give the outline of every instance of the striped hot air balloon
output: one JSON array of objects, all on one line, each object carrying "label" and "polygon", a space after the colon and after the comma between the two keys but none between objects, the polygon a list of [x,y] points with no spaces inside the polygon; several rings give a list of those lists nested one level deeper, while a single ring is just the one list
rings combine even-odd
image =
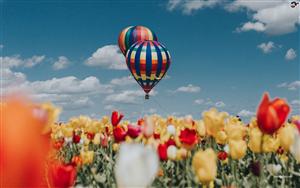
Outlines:
[{"label": "striped hot air balloon", "polygon": [[143,26],[130,26],[121,31],[118,40],[119,47],[121,51],[125,56],[127,51],[136,41],[152,40],[157,41],[157,37],[155,33],[148,28]]},{"label": "striped hot air balloon", "polygon": [[126,56],[126,60],[128,68],[135,79],[145,92],[146,93],[145,98],[148,99],[149,97],[149,93],[154,86],[164,77],[171,63],[171,59],[169,51],[163,45],[156,41],[138,41],[130,47],[130,48],[127,52]]}]

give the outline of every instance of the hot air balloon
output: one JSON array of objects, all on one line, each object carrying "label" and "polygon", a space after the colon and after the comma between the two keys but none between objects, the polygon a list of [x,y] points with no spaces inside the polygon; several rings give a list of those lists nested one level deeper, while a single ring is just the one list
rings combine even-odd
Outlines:
[{"label": "hot air balloon", "polygon": [[134,78],[138,83],[142,87],[146,94],[144,99],[149,99],[149,93],[154,86],[164,77],[171,63],[171,59],[169,51],[160,43],[156,41],[151,41],[139,41],[132,45],[127,52],[126,57],[127,66]]},{"label": "hot air balloon", "polygon": [[134,43],[136,43],[137,41],[152,40],[157,41],[157,37],[155,33],[148,28],[143,26],[130,26],[126,28],[120,33],[118,41],[119,47],[121,51],[125,56],[127,51]]}]

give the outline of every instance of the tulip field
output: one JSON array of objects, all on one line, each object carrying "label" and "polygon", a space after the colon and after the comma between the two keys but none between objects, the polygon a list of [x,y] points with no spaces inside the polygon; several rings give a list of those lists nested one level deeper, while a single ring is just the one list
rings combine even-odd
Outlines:
[{"label": "tulip field", "polygon": [[[25,185],[52,187],[166,187],[195,187],[199,186],[208,187],[297,187],[300,183],[300,116],[289,117],[290,107],[285,101],[278,98],[271,101],[266,93],[257,109],[257,115],[248,122],[243,122],[240,118],[213,108],[203,112],[198,119],[190,116],[182,117],[162,117],[156,114],[140,118],[135,122],[129,122],[121,112],[113,111],[111,115],[93,119],[86,116],[73,117],[68,122],[57,122],[59,110],[49,103],[39,105],[8,101],[4,106],[4,124],[0,125],[7,134],[6,140],[1,144],[1,150],[10,158],[1,158],[1,164],[12,164],[9,169],[2,165],[2,176],[8,180],[4,185],[13,185],[9,180],[11,175],[15,176],[17,185],[18,176],[13,167],[18,164],[17,171],[27,170],[28,157],[26,153],[27,143],[29,145],[32,173],[30,178],[26,179]],[[19,124],[32,122],[20,133],[10,134],[11,122],[16,123],[12,115],[18,114],[21,119]],[[9,141],[17,134],[20,140],[30,134],[22,146]],[[11,154],[10,147],[20,150],[19,155]],[[34,135],[35,131],[39,131],[39,136]],[[18,182],[24,184],[24,180]],[[18,112],[14,110],[17,106]],[[15,160],[13,164],[10,160]]]}]

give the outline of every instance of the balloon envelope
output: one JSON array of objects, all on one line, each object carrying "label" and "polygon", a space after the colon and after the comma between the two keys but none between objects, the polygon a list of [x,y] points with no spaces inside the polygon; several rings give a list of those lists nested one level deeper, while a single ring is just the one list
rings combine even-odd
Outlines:
[{"label": "balloon envelope", "polygon": [[150,40],[152,40],[157,41],[157,37],[155,33],[148,28],[143,26],[130,26],[121,31],[118,40],[119,47],[121,51],[125,56],[127,51],[134,43],[135,43],[139,41]]},{"label": "balloon envelope", "polygon": [[128,68],[135,79],[142,88],[147,95],[151,90],[165,75],[171,63],[171,59],[169,51],[161,44],[156,41],[138,41],[130,47],[130,48],[127,52],[126,56],[126,60]]}]

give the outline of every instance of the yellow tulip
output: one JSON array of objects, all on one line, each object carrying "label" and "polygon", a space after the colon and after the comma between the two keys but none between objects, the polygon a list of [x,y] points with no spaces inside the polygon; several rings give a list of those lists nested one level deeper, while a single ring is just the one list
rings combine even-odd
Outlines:
[{"label": "yellow tulip", "polygon": [[271,135],[265,135],[267,134],[263,135],[263,148],[262,146],[263,152],[276,152],[280,145],[280,143],[278,137]]},{"label": "yellow tulip", "polygon": [[246,127],[241,123],[243,122],[237,121],[239,120],[235,117],[231,117],[226,124],[225,129],[226,132],[228,136],[228,140],[242,140],[245,136],[247,133],[247,127]]},{"label": "yellow tulip", "polygon": [[176,159],[178,160],[182,160],[186,158],[188,154],[188,152],[185,148],[181,148],[177,150],[177,154]]},{"label": "yellow tulip", "polygon": [[248,145],[251,151],[255,153],[259,153],[261,152],[262,142],[262,138],[263,134],[260,130],[259,128],[255,127],[254,128],[250,128],[249,137],[249,141]]},{"label": "yellow tulip", "polygon": [[217,174],[217,165],[216,160],[217,158],[215,153],[213,149],[209,148],[207,150],[201,151],[196,152],[192,160],[192,166],[198,180],[199,181],[203,184],[204,184],[208,185],[210,182],[214,180]]},{"label": "yellow tulip", "polygon": [[94,151],[81,151],[80,155],[82,159],[83,164],[91,164],[93,162],[94,156]]},{"label": "yellow tulip", "polygon": [[112,145],[113,152],[114,150],[115,152],[119,150],[119,144],[115,143]]},{"label": "yellow tulip", "polygon": [[96,133],[93,140],[93,144],[98,145],[99,145],[101,141],[101,137],[100,133]]},{"label": "yellow tulip", "polygon": [[62,126],[62,132],[64,137],[72,137],[73,135],[73,128],[70,127],[66,125],[64,126]]},{"label": "yellow tulip", "polygon": [[247,149],[247,145],[245,141],[243,140],[229,140],[229,153],[232,159],[240,159],[244,157],[246,153]]},{"label": "yellow tulip", "polygon": [[204,120],[199,120],[201,121],[197,121],[196,124],[196,129],[199,135],[199,136],[204,137],[206,133],[206,130],[205,125],[203,121]]},{"label": "yellow tulip", "polygon": [[218,131],[223,130],[224,126],[224,121],[228,116],[229,115],[225,112],[218,112],[218,110],[214,108],[212,108],[208,111],[203,112],[202,117],[203,115],[203,120],[205,124],[206,130],[209,135],[211,135],[215,136],[215,135]]},{"label": "yellow tulip", "polygon": [[220,131],[216,133],[215,139],[218,144],[225,144],[227,140],[227,133],[226,135],[225,131]]},{"label": "yellow tulip", "polygon": [[294,142],[295,138],[295,134],[293,134],[297,131],[292,124],[287,123],[286,125],[281,128],[280,128],[278,132],[278,136],[280,143],[280,144],[285,151],[289,151],[290,148]]}]

